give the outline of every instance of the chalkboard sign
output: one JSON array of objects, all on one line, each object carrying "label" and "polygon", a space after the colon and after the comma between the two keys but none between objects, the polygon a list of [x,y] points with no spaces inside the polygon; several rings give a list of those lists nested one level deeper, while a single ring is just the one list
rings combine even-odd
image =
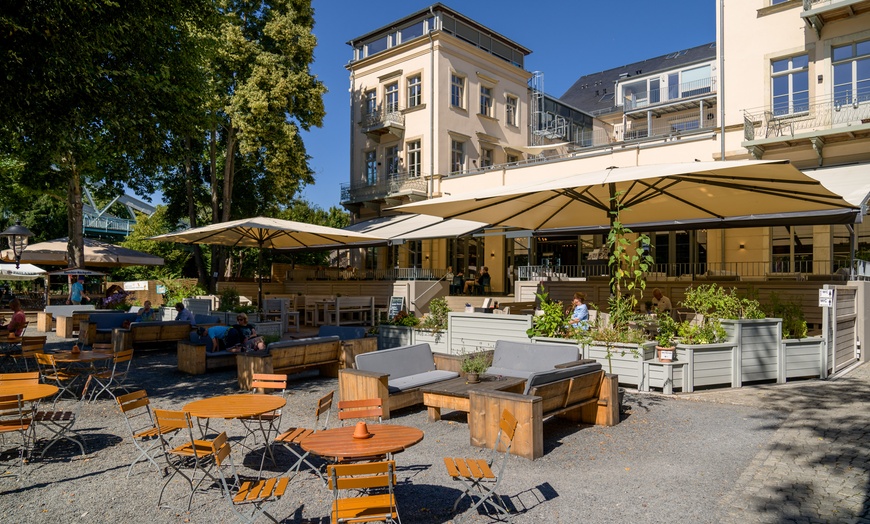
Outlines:
[{"label": "chalkboard sign", "polygon": [[388,311],[388,319],[391,320],[397,315],[404,309],[404,297],[400,296],[392,296],[390,299]]}]

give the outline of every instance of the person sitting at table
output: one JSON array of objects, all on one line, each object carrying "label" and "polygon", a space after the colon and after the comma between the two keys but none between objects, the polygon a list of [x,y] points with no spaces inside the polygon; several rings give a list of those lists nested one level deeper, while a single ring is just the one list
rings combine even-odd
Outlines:
[{"label": "person sitting at table", "polygon": [[186,321],[190,323],[192,327],[196,327],[195,318],[193,314],[190,310],[186,308],[182,302],[178,302],[175,306],[177,313],[175,320],[178,321]]},{"label": "person sitting at table", "polygon": [[451,295],[458,295],[462,293],[465,281],[463,271],[460,270],[457,274],[452,277],[449,291]]},{"label": "person sitting at table", "polygon": [[246,313],[239,313],[237,316],[237,324],[232,327],[240,333],[242,340],[241,344],[245,351],[250,351],[265,350],[266,345],[264,339],[257,335],[255,325],[248,323],[248,319]]},{"label": "person sitting at table", "polygon": [[653,305],[657,313],[664,313],[671,314],[672,306],[671,302],[669,298],[663,295],[659,288],[655,288],[653,291]]},{"label": "person sitting at table", "polygon": [[152,309],[151,302],[146,300],[144,303],[144,307],[140,308],[137,314],[136,322],[140,322],[155,321],[159,320],[158,314],[157,310]]},{"label": "person sitting at table", "polygon": [[576,330],[581,330],[585,331],[589,329],[588,319],[589,319],[588,307],[585,303],[585,294],[581,292],[576,292],[573,296],[572,305],[573,303],[573,308],[565,312],[571,315],[569,323],[570,327]]},{"label": "person sitting at table", "polygon": [[467,294],[476,292],[478,287],[480,287],[481,291],[487,287],[490,283],[490,276],[488,272],[488,267],[484,266],[482,269],[481,273],[477,276],[476,280],[469,280],[465,282],[463,293]]},{"label": "person sitting at table", "polygon": [[8,324],[0,325],[0,333],[5,333],[10,337],[8,338],[20,337],[27,323],[25,314],[21,307],[19,299],[15,298],[9,304],[10,309],[13,311],[13,315]]}]

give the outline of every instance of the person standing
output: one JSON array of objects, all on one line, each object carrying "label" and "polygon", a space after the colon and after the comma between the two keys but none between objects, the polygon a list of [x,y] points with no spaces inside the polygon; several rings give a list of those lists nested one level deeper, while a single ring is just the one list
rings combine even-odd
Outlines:
[{"label": "person standing", "polygon": [[85,277],[82,275],[70,285],[70,291],[67,302],[68,304],[81,305],[83,299],[89,300],[89,298],[84,291],[84,287]]}]

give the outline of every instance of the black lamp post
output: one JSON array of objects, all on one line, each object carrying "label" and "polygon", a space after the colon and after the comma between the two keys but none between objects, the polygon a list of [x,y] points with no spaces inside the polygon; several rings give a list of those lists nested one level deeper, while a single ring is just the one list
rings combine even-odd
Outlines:
[{"label": "black lamp post", "polygon": [[4,231],[0,235],[7,238],[9,246],[13,252],[17,270],[19,267],[21,257],[29,242],[29,237],[33,236],[33,233],[25,227],[21,225],[20,221],[16,221],[15,225],[9,227]]}]

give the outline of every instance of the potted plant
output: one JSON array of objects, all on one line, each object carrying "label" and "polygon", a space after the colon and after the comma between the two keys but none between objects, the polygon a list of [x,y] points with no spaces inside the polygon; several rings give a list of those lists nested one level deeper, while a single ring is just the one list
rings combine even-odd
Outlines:
[{"label": "potted plant", "polygon": [[478,383],[480,380],[480,375],[490,367],[490,361],[488,353],[481,351],[475,353],[466,355],[461,364],[461,371],[466,374],[467,381],[470,383]]},{"label": "potted plant", "polygon": [[675,339],[677,332],[678,325],[668,311],[657,316],[657,322],[656,347],[657,357],[660,362],[673,362],[675,355]]},{"label": "potted plant", "polygon": [[541,286],[540,291],[536,293],[540,306],[540,314],[536,314],[532,319],[532,327],[527,330],[528,337],[564,338],[568,336],[570,331],[569,325],[570,317],[565,311],[561,301],[554,301],[549,298],[549,293]]}]

